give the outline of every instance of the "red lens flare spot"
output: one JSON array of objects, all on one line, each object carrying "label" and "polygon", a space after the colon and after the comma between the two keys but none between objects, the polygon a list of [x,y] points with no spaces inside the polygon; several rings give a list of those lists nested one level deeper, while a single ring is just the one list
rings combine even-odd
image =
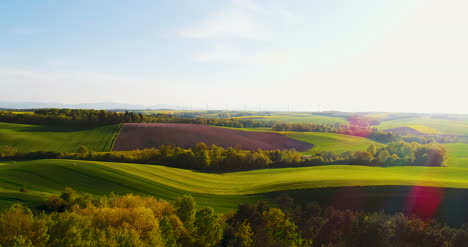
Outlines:
[{"label": "red lens flare spot", "polygon": [[439,207],[443,197],[443,191],[441,188],[433,187],[428,187],[414,186],[411,190],[408,195],[406,207],[405,212],[409,215],[414,215],[420,218],[425,219],[432,219],[436,213]]}]

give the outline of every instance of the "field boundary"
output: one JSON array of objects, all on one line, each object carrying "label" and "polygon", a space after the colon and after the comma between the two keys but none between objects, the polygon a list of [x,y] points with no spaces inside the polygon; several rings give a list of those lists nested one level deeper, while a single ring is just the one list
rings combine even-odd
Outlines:
[{"label": "field boundary", "polygon": [[119,136],[123,125],[123,123],[120,123],[117,131],[112,140],[111,145],[109,152],[112,152],[114,148],[114,146],[118,136]]}]

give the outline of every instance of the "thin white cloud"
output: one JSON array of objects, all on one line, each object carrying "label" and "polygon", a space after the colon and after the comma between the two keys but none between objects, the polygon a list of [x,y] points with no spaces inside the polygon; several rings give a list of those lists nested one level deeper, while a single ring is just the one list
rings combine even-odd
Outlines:
[{"label": "thin white cloud", "polygon": [[230,6],[219,10],[198,23],[180,30],[177,32],[180,36],[185,38],[205,40],[222,39],[230,39],[234,38],[254,40],[260,40],[265,39],[268,35],[269,23],[284,18],[288,18],[293,15],[284,9],[266,7],[258,5],[255,1],[249,0],[234,0]]},{"label": "thin white cloud", "polygon": [[200,39],[236,38],[251,39],[257,39],[261,38],[261,34],[260,29],[255,21],[255,17],[250,13],[244,9],[240,8],[228,8],[220,10],[220,11],[202,22],[190,27],[180,30],[179,33],[183,38]]},{"label": "thin white cloud", "polygon": [[212,62],[220,62],[232,64],[265,65],[272,65],[288,61],[292,55],[280,48],[276,48],[273,50],[252,49],[253,47],[281,40],[282,28],[294,19],[294,15],[285,9],[271,6],[261,5],[253,0],[233,0],[229,6],[218,10],[214,13],[198,23],[183,29],[178,32],[181,37],[189,39],[196,39],[206,42],[210,47],[194,55],[193,60],[197,62],[209,63]]}]

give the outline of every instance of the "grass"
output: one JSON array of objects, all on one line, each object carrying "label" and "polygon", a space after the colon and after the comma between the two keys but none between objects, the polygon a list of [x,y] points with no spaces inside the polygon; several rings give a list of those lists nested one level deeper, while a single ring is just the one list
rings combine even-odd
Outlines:
[{"label": "grass", "polygon": [[[89,161],[59,160],[37,160],[18,162],[0,166],[0,204],[7,204],[15,198],[26,201],[45,197],[54,193],[60,193],[66,186],[71,187],[78,191],[94,194],[106,194],[112,192],[120,194],[129,193],[151,195],[171,201],[175,200],[180,194],[192,194],[201,205],[214,207],[217,211],[228,211],[236,208],[239,203],[250,203],[266,198],[265,193],[288,190],[320,188],[327,187],[392,185],[407,186],[417,185],[422,186],[457,188],[468,188],[468,169],[458,168],[400,167],[385,168],[356,166],[326,166],[299,168],[270,169],[220,174],[210,174],[152,165],[116,163]],[[21,187],[25,188],[30,192],[18,192]]]},{"label": "grass", "polygon": [[0,123],[0,145],[10,145],[22,152],[37,151],[49,151],[72,152],[76,152],[77,148],[82,145],[86,146],[92,151],[110,151],[114,140],[120,128],[120,125],[112,125],[93,128],[79,128],[62,126],[17,124],[7,123]]},{"label": "grass", "polygon": [[468,121],[452,120],[443,119],[421,118],[415,118],[411,119],[393,120],[388,121],[384,121],[379,125],[375,127],[383,130],[388,129],[400,127],[422,126],[425,128],[429,128],[433,129],[442,134],[455,135],[463,135],[468,136]]},{"label": "grass", "polygon": [[422,125],[409,125],[408,127],[413,129],[421,133],[428,134],[439,134],[441,133],[437,130],[433,128]]},{"label": "grass", "polygon": [[298,113],[293,115],[282,115],[260,116],[250,116],[236,117],[239,119],[247,119],[263,121],[274,121],[292,123],[305,123],[324,124],[328,124],[332,125],[337,124],[345,124],[348,122],[344,118],[340,117],[334,117],[318,115],[304,114],[300,114]]},{"label": "grass", "polygon": [[342,152],[351,151],[362,151],[366,150],[371,144],[375,144],[377,146],[383,145],[379,143],[366,138],[352,136],[332,133],[312,132],[286,132],[285,135],[292,138],[306,142],[313,143],[315,147],[304,153],[311,154],[316,152],[327,151],[334,151],[338,153]]},{"label": "grass", "polygon": [[446,143],[448,144],[443,144],[447,149],[449,157],[448,158],[448,165],[449,167],[468,168],[468,144],[462,143]]}]

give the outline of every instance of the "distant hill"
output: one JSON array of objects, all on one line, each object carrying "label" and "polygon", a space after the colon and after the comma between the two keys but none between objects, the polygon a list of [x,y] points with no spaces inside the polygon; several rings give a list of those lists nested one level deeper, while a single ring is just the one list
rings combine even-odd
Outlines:
[{"label": "distant hill", "polygon": [[153,105],[149,106],[134,104],[129,104],[109,102],[90,103],[74,104],[68,104],[49,102],[14,102],[0,101],[0,108],[7,109],[27,109],[50,108],[59,108],[82,109],[104,109],[108,110],[113,109],[129,109],[134,110],[157,109],[177,109],[177,106],[175,106],[164,104]]}]

